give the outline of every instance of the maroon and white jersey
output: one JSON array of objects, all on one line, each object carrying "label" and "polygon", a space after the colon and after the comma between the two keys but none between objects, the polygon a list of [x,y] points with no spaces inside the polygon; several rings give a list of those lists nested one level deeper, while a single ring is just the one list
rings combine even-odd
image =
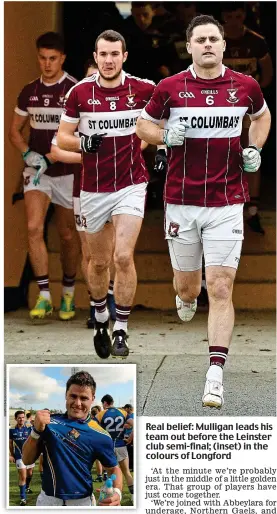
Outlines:
[{"label": "maroon and white jersey", "polygon": [[117,88],[108,88],[100,86],[98,73],[84,79],[72,88],[67,95],[65,107],[61,119],[70,123],[78,124],[78,130],[80,134],[90,135],[97,134],[105,134],[102,144],[97,153],[83,153],[83,166],[81,180],[81,189],[88,192],[114,192],[131,185],[148,182],[148,174],[140,147],[142,142],[135,134],[136,121],[142,110],[151,97],[155,86],[154,82],[134,77],[122,71],[122,82]]},{"label": "maroon and white jersey", "polygon": [[[46,84],[39,78],[25,86],[19,95],[17,105],[14,111],[21,116],[29,116],[30,122],[30,132],[29,143],[30,149],[44,155],[50,152],[52,138],[58,129],[59,123],[63,108],[64,100],[67,93],[77,81],[77,80],[69,75],[65,72],[59,80],[59,81],[53,84]],[[58,176],[72,174],[72,165],[56,162],[48,168],[45,174],[51,176]]]},{"label": "maroon and white jersey", "polygon": [[168,169],[165,186],[164,195],[166,203],[214,207],[242,203],[249,200],[247,181],[242,166],[242,149],[240,145],[240,138],[242,127],[242,120],[246,112],[252,120],[262,114],[267,107],[259,85],[253,78],[231,70],[222,65],[222,74],[216,79],[208,80],[197,77],[192,65],[187,70],[161,81],[156,88],[150,101],[142,112],[142,118],[158,124],[162,118],[166,120],[165,128],[169,128],[183,121],[189,122],[191,128],[187,130],[183,146],[178,146],[168,149]]}]

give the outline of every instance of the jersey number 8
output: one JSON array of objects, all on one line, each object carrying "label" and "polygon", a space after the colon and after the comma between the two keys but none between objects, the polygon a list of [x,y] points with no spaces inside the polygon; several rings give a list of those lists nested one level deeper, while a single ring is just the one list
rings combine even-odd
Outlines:
[{"label": "jersey number 8", "polygon": [[116,110],[116,102],[112,101],[110,103],[110,110]]}]

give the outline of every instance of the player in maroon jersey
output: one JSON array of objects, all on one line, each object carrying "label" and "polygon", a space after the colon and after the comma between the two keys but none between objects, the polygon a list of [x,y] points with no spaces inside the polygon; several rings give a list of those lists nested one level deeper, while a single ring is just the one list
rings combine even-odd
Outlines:
[{"label": "player in maroon jersey", "polygon": [[[168,169],[165,186],[166,217],[165,234],[168,243],[177,292],[176,304],[179,317],[187,322],[194,316],[197,305],[196,299],[200,291],[202,255],[204,251],[209,305],[208,333],[210,362],[202,401],[204,406],[220,408],[223,404],[223,367],[226,359],[234,325],[234,311],[232,301],[233,285],[240,256],[243,237],[243,205],[249,198],[245,172],[256,172],[261,162],[260,152],[266,140],[270,126],[270,114],[258,83],[252,78],[228,69],[222,63],[224,49],[223,28],[213,17],[201,15],[194,18],[187,30],[187,50],[192,54],[193,64],[185,71],[161,81],[137,123],[137,135],[151,144],[165,143],[168,148]],[[247,113],[252,121],[249,134],[250,146],[242,151],[240,139],[243,116]],[[158,125],[164,117],[166,121],[164,131]]]},{"label": "player in maroon jersey", "polygon": [[[51,200],[55,205],[56,222],[61,242],[61,257],[63,272],[63,290],[59,315],[61,320],[67,320],[73,318],[75,314],[74,299],[74,286],[77,262],[79,255],[79,249],[72,207],[73,170],[72,165],[55,162],[50,152],[52,138],[58,127],[66,93],[77,81],[61,69],[65,59],[63,41],[59,33],[49,32],[40,36],[36,42],[38,60],[42,76],[24,87],[19,95],[10,129],[10,141],[21,153],[25,164],[24,175],[24,197],[26,209],[28,232],[29,254],[33,269],[40,291],[35,307],[30,312],[31,318],[43,318],[52,313],[53,309],[49,286],[47,249],[43,237],[44,221]],[[30,135],[28,144],[24,138],[22,132],[28,121],[30,122]]]},{"label": "player in maroon jersey", "polygon": [[[154,89],[153,82],[128,75],[121,69],[127,57],[125,41],[121,34],[114,31],[106,31],[97,37],[94,57],[98,66],[98,73],[85,79],[71,89],[68,94],[57,137],[58,144],[62,149],[75,152],[82,151],[83,165],[81,183],[81,214],[91,255],[89,270],[90,288],[95,305],[95,314],[96,322],[94,343],[97,354],[102,358],[107,358],[111,354],[115,357],[126,357],[129,353],[127,341],[127,324],[136,288],[137,279],[134,263],[134,250],[143,219],[148,175],[140,147],[141,143],[135,132],[136,121],[141,111],[150,98]],[[109,266],[114,256],[115,272],[114,294],[116,303],[116,321],[113,329],[112,346],[109,333],[109,317],[106,303],[109,280]],[[73,135],[77,128],[81,137]],[[115,240],[113,244],[113,232]]]},{"label": "player in maroon jersey", "polygon": [[[86,239],[84,226],[82,225],[80,201],[81,173],[82,165],[81,152],[67,152],[66,150],[62,150],[57,146],[56,133],[51,144],[51,155],[58,161],[65,163],[70,163],[74,164],[73,198],[73,206],[76,229],[79,235],[81,243],[82,255],[81,267],[84,279],[87,285],[90,299],[90,315],[87,321],[87,328],[94,328],[95,322],[95,309],[94,302],[91,296],[88,278],[88,267],[90,259],[90,255],[88,245]],[[111,319],[115,321],[116,317],[114,297],[113,295],[114,269],[113,263],[111,263],[110,272],[111,276],[107,298],[107,304]],[[97,72],[97,66],[94,59],[89,59],[85,65],[85,77],[91,76],[92,74]]]}]

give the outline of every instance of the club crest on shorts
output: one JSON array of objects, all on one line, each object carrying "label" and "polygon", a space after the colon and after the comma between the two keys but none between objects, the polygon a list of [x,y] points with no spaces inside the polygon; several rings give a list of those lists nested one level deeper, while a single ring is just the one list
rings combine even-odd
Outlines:
[{"label": "club crest on shorts", "polygon": [[30,176],[26,176],[25,178],[24,176],[24,185],[27,186],[29,185],[30,181]]},{"label": "club crest on shorts", "polygon": [[168,230],[168,235],[172,237],[179,237],[179,231],[180,225],[176,223],[172,222],[170,222]]},{"label": "club crest on shorts", "polygon": [[239,100],[236,96],[236,94],[238,90],[236,89],[227,89],[227,91],[229,94],[229,98],[227,98],[227,102],[232,103],[230,104],[234,104],[238,102]]},{"label": "club crest on shorts", "polygon": [[80,434],[77,430],[73,428],[68,434],[69,437],[74,439],[76,440],[80,435]]},{"label": "club crest on shorts", "polygon": [[134,107],[136,106],[135,99],[135,94],[128,94],[130,95],[126,95],[128,102],[127,100],[126,106],[130,108]]}]

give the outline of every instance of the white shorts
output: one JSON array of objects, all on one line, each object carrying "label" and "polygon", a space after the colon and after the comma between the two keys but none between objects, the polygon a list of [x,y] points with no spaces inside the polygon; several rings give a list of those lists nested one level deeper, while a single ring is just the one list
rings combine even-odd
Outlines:
[{"label": "white shorts", "polygon": [[82,221],[86,232],[91,233],[95,233],[101,231],[106,223],[110,221],[113,215],[126,214],[143,218],[144,216],[146,193],[147,184],[145,183],[135,185],[131,185],[116,192],[106,193],[93,193],[81,191],[80,195],[81,205]]},{"label": "white shorts", "polygon": [[34,463],[30,465],[26,465],[24,464],[22,459],[17,459],[15,463],[16,464],[16,468],[19,469],[30,469],[35,467],[35,463]]},{"label": "white shorts", "polygon": [[52,203],[60,205],[65,208],[69,209],[73,209],[73,202],[72,198],[73,192],[73,181],[74,175],[72,174],[64,176],[55,177],[51,177],[47,175],[43,174],[40,179],[40,183],[36,187],[33,183],[33,179],[35,175],[36,171],[33,167],[26,167],[23,172],[24,182],[24,192],[33,191],[39,191],[45,193],[49,198]]},{"label": "white shorts", "polygon": [[81,212],[80,197],[73,197],[73,206],[75,222],[76,229],[78,232],[85,231],[85,229],[82,222]]},{"label": "white shorts", "polygon": [[83,498],[77,499],[63,500],[59,498],[53,496],[49,496],[45,494],[45,493],[42,489],[41,491],[37,498],[36,505],[37,506],[96,506],[96,501],[94,495]]},{"label": "white shorts", "polygon": [[117,458],[118,462],[120,462],[125,459],[128,458],[128,451],[126,446],[121,446],[123,447],[115,447],[115,454]]},{"label": "white shorts", "polygon": [[204,250],[205,266],[227,266],[237,269],[240,259],[243,236],[243,204],[237,204],[229,206],[219,207],[209,207],[187,206],[168,204],[166,206],[165,229],[165,237],[168,241],[171,262],[174,269],[181,271],[194,271],[202,268],[202,256]]}]

